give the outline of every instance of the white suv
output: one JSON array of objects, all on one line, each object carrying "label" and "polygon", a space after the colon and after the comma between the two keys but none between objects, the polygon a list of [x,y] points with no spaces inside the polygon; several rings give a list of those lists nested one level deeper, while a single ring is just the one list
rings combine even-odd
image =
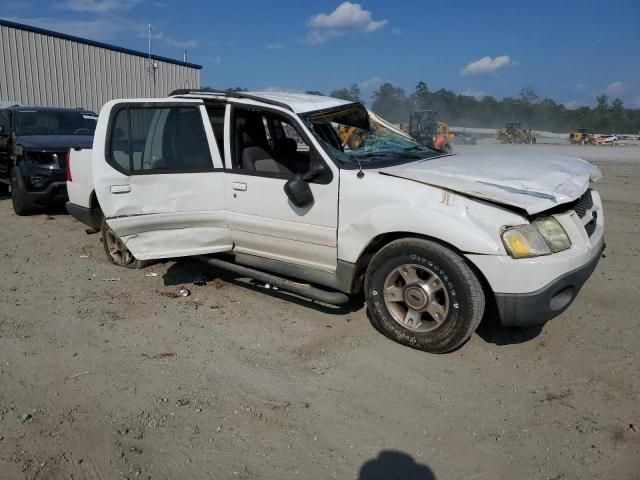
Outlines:
[{"label": "white suv", "polygon": [[[446,155],[419,145],[389,124],[370,116],[363,105],[322,96],[275,92],[237,93],[178,91],[166,99],[112,100],[101,109],[92,151],[71,151],[68,210],[77,218],[96,227],[101,222],[106,253],[115,264],[137,268],[144,260],[197,255],[208,262],[259,278],[277,278],[286,289],[332,303],[347,302],[347,295],[363,291],[373,322],[393,340],[431,353],[453,350],[471,336],[490,303],[504,325],[541,325],[567,308],[596,266],[605,244],[601,198],[589,185],[601,176],[598,168],[580,159],[539,154]],[[348,149],[338,127],[354,127],[363,139],[357,149]],[[307,281],[326,290],[282,278]]]}]

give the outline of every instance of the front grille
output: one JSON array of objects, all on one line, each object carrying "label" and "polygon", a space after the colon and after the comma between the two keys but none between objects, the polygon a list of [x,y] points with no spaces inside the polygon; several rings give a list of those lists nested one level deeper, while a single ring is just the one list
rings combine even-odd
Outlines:
[{"label": "front grille", "polygon": [[582,219],[586,214],[593,206],[593,202],[591,190],[592,189],[588,189],[577,201],[574,206],[573,209],[578,215]]},{"label": "front grille", "polygon": [[585,225],[585,230],[588,236],[591,237],[593,234],[595,230],[596,226],[596,218],[594,217],[590,222]]}]

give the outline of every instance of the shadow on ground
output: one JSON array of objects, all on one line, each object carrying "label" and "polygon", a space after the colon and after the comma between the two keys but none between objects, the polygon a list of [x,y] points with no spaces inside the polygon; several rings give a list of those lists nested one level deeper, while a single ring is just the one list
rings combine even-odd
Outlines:
[{"label": "shadow on ground", "polygon": [[353,296],[347,304],[342,306],[336,306],[320,303],[285,291],[268,288],[261,282],[246,278],[231,272],[209,266],[190,258],[176,259],[176,260],[168,269],[163,278],[165,286],[171,286],[178,287],[182,285],[190,286],[199,281],[228,283],[234,285],[278,299],[285,300],[292,303],[310,308],[320,312],[335,315],[342,315],[354,312],[363,308],[363,296]]},{"label": "shadow on ground", "polygon": [[357,480],[435,480],[436,478],[433,472],[428,466],[418,463],[409,455],[403,452],[392,450],[386,450],[379,453],[377,457],[366,462],[361,468]]},{"label": "shadow on ground", "polygon": [[487,313],[476,331],[477,335],[486,342],[499,346],[503,346],[523,343],[531,340],[539,335],[542,331],[543,325],[516,328],[516,327],[507,328],[501,324],[497,312],[491,308]]}]

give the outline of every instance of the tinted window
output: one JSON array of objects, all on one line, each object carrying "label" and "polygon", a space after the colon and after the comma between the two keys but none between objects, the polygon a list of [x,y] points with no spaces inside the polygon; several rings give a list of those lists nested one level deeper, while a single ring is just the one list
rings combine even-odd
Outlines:
[{"label": "tinted window", "polygon": [[155,171],[159,173],[173,171],[187,172],[205,171],[213,167],[199,109],[195,107],[140,107],[132,106],[118,110],[112,125],[110,156],[113,164],[123,170],[134,172]]},{"label": "tinted window", "polygon": [[15,125],[16,123],[16,135],[20,136],[37,135],[93,135],[96,124],[95,120],[95,116],[86,115],[79,111],[33,110],[18,110],[16,113]]}]

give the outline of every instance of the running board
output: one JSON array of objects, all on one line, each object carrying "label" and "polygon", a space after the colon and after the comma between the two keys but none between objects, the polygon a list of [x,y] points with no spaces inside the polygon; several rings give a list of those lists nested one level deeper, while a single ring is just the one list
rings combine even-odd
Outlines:
[{"label": "running board", "polygon": [[267,283],[277,287],[281,290],[289,292],[314,300],[333,305],[343,305],[349,302],[349,297],[345,294],[340,292],[323,290],[308,284],[300,283],[254,269],[246,267],[214,257],[201,255],[192,257],[194,259],[212,266],[227,270],[238,274],[247,277]]}]

